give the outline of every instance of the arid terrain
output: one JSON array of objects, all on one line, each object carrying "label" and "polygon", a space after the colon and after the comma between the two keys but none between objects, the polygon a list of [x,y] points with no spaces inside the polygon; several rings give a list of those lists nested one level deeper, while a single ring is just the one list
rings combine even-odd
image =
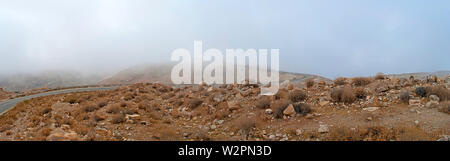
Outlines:
[{"label": "arid terrain", "polygon": [[439,77],[431,76],[419,79],[413,77],[400,78],[380,74],[373,77],[341,78],[332,81],[314,77],[300,81],[285,78],[277,95],[271,96],[259,96],[260,89],[258,85],[201,85],[178,87],[148,81],[134,82],[111,91],[84,92],[42,97],[23,102],[0,117],[0,140],[130,140],[231,140],[310,141],[343,140],[385,141],[394,140],[450,140],[450,135],[450,81],[449,77]]}]

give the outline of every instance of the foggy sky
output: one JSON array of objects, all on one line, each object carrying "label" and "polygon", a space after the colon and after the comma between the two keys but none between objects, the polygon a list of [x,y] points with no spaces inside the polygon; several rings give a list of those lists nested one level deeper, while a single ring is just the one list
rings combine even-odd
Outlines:
[{"label": "foggy sky", "polygon": [[169,61],[171,52],[178,48],[186,48],[192,50],[194,40],[202,40],[205,48],[217,48],[223,51],[227,48],[257,48],[267,49],[276,48],[280,49],[280,69],[285,71],[316,74],[332,78],[339,76],[373,75],[378,72],[390,73],[427,72],[450,69],[450,1],[446,0],[427,1],[423,0],[370,0],[366,1],[356,0],[246,0],[188,0],[41,0],[37,1],[27,0],[0,0],[0,74],[6,74],[61,69],[75,70],[85,72],[114,72],[134,65]]}]

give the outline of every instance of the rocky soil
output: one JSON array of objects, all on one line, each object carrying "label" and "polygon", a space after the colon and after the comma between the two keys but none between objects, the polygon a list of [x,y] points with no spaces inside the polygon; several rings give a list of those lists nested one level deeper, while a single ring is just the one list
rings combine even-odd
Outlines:
[{"label": "rocky soil", "polygon": [[300,85],[286,81],[282,83],[279,93],[273,96],[260,96],[259,85],[224,85],[218,86],[200,85],[178,88],[156,83],[139,83],[119,88],[113,91],[88,92],[67,94],[38,98],[20,103],[16,107],[0,117],[0,140],[80,140],[84,141],[93,140],[232,140],[314,141],[335,140],[362,140],[366,141],[383,140],[449,140],[450,131],[449,98],[450,100],[449,80],[445,78],[430,77],[424,80],[380,76],[370,78],[339,78],[332,82],[311,79]]}]

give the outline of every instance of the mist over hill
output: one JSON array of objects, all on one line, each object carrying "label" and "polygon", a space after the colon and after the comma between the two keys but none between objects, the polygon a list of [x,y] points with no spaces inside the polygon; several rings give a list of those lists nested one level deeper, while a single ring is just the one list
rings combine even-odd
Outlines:
[{"label": "mist over hill", "polygon": [[96,83],[104,78],[103,74],[84,74],[79,72],[71,71],[59,71],[55,70],[53,71],[47,71],[33,74],[29,74],[25,73],[4,75],[0,76],[0,87],[8,91],[23,91],[32,89],[45,88],[49,88],[66,87],[75,86],[92,85]]}]

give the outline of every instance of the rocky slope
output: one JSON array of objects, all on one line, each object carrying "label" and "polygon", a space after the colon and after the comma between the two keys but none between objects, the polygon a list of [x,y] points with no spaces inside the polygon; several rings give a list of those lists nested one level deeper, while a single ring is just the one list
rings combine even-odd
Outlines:
[{"label": "rocky slope", "polygon": [[0,117],[0,140],[270,140],[289,141],[304,140],[309,141],[326,140],[449,140],[450,130],[450,94],[448,80],[439,81],[413,80],[382,77],[384,78],[348,78],[332,82],[318,81],[308,81],[305,86],[287,82],[276,96],[260,96],[258,85],[228,85],[218,86],[200,85],[177,88],[157,83],[138,83],[126,86],[113,91],[87,92],[38,98],[22,103]]}]

